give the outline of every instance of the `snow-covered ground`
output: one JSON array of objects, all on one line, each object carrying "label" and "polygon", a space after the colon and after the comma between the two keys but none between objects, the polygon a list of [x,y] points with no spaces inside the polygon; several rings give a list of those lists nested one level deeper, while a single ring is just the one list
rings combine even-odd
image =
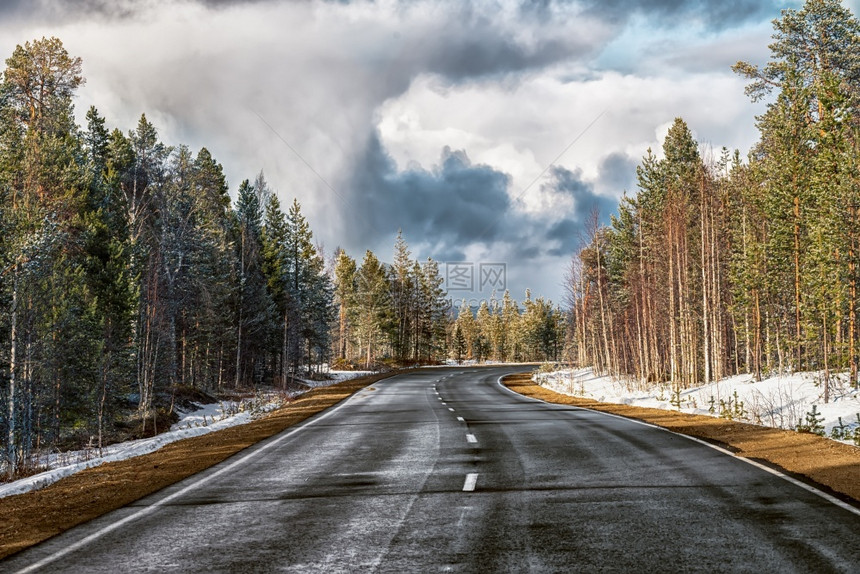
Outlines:
[{"label": "snow-covered ground", "polygon": [[307,380],[305,382],[308,386],[313,387],[326,386],[352,379],[374,374],[374,371],[347,371],[329,370],[325,373],[333,379],[319,381]]},{"label": "snow-covered ground", "polygon": [[[76,472],[108,462],[123,460],[156,451],[165,445],[179,440],[200,435],[249,422],[284,405],[291,398],[275,393],[268,393],[240,401],[224,401],[200,406],[187,412],[180,411],[180,420],[171,426],[169,431],[151,438],[129,441],[108,446],[99,453],[97,448],[59,453],[45,453],[37,463],[47,470],[38,474],[8,483],[0,483],[0,498],[42,488]],[[326,386],[370,374],[370,371],[330,371],[333,379],[322,381],[305,381],[309,387]]]},{"label": "snow-covered ground", "polygon": [[579,369],[536,374],[534,378],[541,385],[564,394],[591,398],[605,402],[681,411],[690,413],[725,417],[777,428],[794,429],[801,424],[806,424],[814,405],[819,414],[818,419],[827,437],[832,436],[833,429],[841,424],[850,432],[860,432],[860,391],[851,388],[844,377],[831,377],[830,400],[825,405],[820,373],[801,373],[773,376],[756,383],[751,375],[739,375],[706,385],[684,390],[675,396],[668,384],[644,387],[632,381],[597,375],[590,369]]}]

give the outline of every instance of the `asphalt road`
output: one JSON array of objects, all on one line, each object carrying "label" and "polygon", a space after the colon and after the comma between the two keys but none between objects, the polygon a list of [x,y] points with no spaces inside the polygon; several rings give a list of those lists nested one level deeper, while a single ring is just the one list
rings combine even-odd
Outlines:
[{"label": "asphalt road", "polygon": [[0,571],[76,572],[603,572],[857,572],[860,567],[860,516],[765,471],[686,438],[612,416],[525,399],[499,386],[498,377],[512,368],[425,370],[380,381],[336,408],[196,476],[1,562]]}]

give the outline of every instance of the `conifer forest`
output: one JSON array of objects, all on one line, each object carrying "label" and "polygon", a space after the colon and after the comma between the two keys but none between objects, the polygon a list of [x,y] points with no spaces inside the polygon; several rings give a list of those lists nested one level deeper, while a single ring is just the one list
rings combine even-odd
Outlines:
[{"label": "conifer forest", "polygon": [[649,150],[637,168],[638,189],[624,196],[610,226],[592,225],[584,245],[572,260],[567,281],[572,316],[567,337],[572,360],[578,365],[594,365],[600,372],[633,378],[642,383],[669,382],[675,391],[736,374],[750,373],[758,380],[774,372],[821,371],[823,380],[823,400],[827,403],[831,378],[835,372],[848,373],[852,386],[858,384],[858,270],[860,241],[860,22],[839,1],[807,1],[801,10],[787,10],[775,21],[769,61],[763,68],[741,61],[732,69],[749,81],[745,93],[754,101],[767,101],[766,111],[756,119],[760,139],[746,158],[738,151],[701,149],[684,120],[675,118],[659,156]]},{"label": "conifer forest", "polygon": [[0,572],[545,572],[858,572],[860,513],[860,0],[0,0]]},{"label": "conifer forest", "polygon": [[114,127],[92,106],[86,113],[86,125],[76,125],[73,104],[76,91],[85,81],[82,61],[67,52],[60,39],[51,37],[20,44],[7,60],[0,87],[0,391],[4,476],[14,477],[29,471],[34,453],[87,446],[91,448],[167,430],[176,394],[197,390],[210,394],[261,389],[288,389],[296,378],[324,376],[323,367],[373,369],[404,364],[434,364],[450,359],[545,361],[562,357],[565,315],[549,301],[527,295],[522,307],[509,295],[482,305],[475,316],[465,302],[456,318],[436,261],[413,259],[403,236],[396,236],[393,263],[383,263],[369,250],[358,261],[340,248],[328,256],[316,241],[297,200],[284,208],[262,174],[241,182],[232,196],[221,165],[205,147],[197,151],[160,141],[158,130],[144,115],[128,132]]},{"label": "conifer forest", "polygon": [[329,253],[316,241],[298,199],[284,206],[261,172],[231,188],[219,163],[208,150],[160,140],[158,128],[142,114],[136,126],[116,127],[91,106],[81,126],[75,121],[74,97],[85,80],[84,63],[54,37],[26,41],[6,59],[0,87],[0,422],[4,476],[25,473],[34,453],[107,444],[167,429],[176,394],[288,389],[303,378],[324,377],[327,369],[375,369],[450,361],[559,362],[645,383],[666,382],[677,390],[746,372],[759,379],[775,373],[822,371],[825,403],[832,374],[846,372],[856,387],[860,352],[860,21],[837,0],[810,0],[775,21],[769,61],[764,67],[741,61],[733,69],[746,80],[749,99],[768,104],[756,123],[760,140],[748,153],[699,145],[683,118],[675,118],[660,150],[649,150],[638,165],[636,189],[626,190],[608,226],[595,213],[563,279],[568,294],[564,309],[527,291],[519,303],[508,291],[474,306],[448,298],[438,261],[414,258],[402,233],[392,238],[394,258],[387,264],[371,251],[352,255],[339,247]]}]

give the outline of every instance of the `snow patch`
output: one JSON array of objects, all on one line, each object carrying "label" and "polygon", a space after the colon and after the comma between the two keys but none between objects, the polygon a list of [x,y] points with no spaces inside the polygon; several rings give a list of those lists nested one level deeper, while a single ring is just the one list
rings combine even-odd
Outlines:
[{"label": "snow patch", "polygon": [[[59,453],[46,453],[39,457],[38,465],[46,470],[38,474],[8,483],[0,483],[0,498],[43,488],[61,479],[86,469],[110,462],[118,461],[153,452],[172,442],[247,423],[283,406],[291,399],[302,393],[298,393],[289,397],[276,393],[266,393],[253,398],[236,401],[224,401],[203,405],[186,412],[179,410],[180,420],[171,426],[170,431],[149,438],[123,442],[105,447],[100,452],[95,448]],[[310,388],[321,387],[372,374],[372,371],[330,371],[331,379],[320,381],[302,381]]]},{"label": "snow patch", "polygon": [[[583,369],[569,369],[537,374],[532,378],[540,385],[563,394],[590,398],[603,402],[679,411],[688,413],[728,418],[769,427],[796,430],[799,425],[807,424],[807,415],[815,408],[825,436],[839,435],[839,426],[850,432],[860,432],[860,390],[850,387],[845,376],[831,375],[830,401],[824,404],[823,397],[822,373],[804,372],[787,375],[774,375],[756,383],[751,375],[739,375],[675,393],[668,383],[643,385],[631,380],[595,374],[591,368]],[[842,440],[850,445],[852,440]]]}]

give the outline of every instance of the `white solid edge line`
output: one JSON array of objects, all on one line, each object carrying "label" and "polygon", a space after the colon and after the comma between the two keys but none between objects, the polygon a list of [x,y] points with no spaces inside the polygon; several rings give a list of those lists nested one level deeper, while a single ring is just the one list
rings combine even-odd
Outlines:
[{"label": "white solid edge line", "polygon": [[477,440],[474,434],[466,434],[466,438],[469,443],[477,443]]},{"label": "white solid edge line", "polygon": [[698,438],[683,434],[649,423],[618,415],[571,405],[562,405],[523,395],[512,390],[502,383],[502,378],[508,375],[503,375],[498,378],[497,383],[500,387],[512,394],[521,398],[551,405],[568,407],[579,410],[585,410],[599,414],[624,420],[663,431],[698,443],[765,471],[807,491],[835,505],[856,515],[860,516],[860,509],[853,506],[826,492],[758,462],[735,454],[728,450]]},{"label": "white solid edge line", "polygon": [[478,473],[467,473],[463,489],[464,492],[469,492],[474,491],[477,481]]},{"label": "white solid edge line", "polygon": [[[358,391],[334,407],[326,410],[319,416],[304,421],[298,426],[259,448],[239,458],[223,468],[188,485],[173,494],[161,499],[118,521],[101,529],[70,545],[18,571],[18,574],[22,574],[36,571],[60,558],[81,548],[109,533],[154,511],[170,502],[207,483],[213,479],[245,463],[252,458],[279,444],[307,427],[327,418],[337,411],[346,406],[352,399],[358,395]],[[370,383],[369,386],[377,383]]]}]

